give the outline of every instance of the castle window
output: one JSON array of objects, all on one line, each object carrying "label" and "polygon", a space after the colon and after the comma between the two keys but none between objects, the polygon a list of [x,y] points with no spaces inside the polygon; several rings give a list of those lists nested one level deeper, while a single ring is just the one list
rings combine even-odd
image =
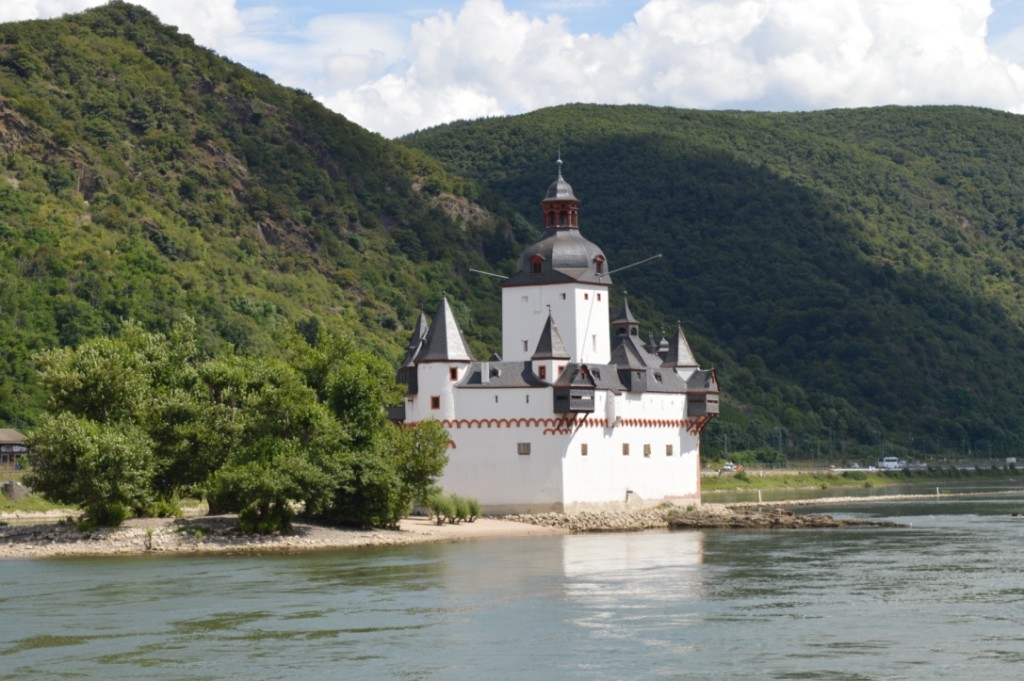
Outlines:
[{"label": "castle window", "polygon": [[600,301],[602,300],[601,295],[600,293],[597,293],[597,300]]},{"label": "castle window", "polygon": [[560,375],[561,375],[564,370],[564,365],[558,365],[557,368],[557,374]]},{"label": "castle window", "polygon": [[449,367],[449,377],[452,382],[458,380],[458,369],[455,367]]},{"label": "castle window", "polygon": [[517,453],[522,456],[527,456],[531,454],[531,443],[527,442],[521,442],[517,444]]},{"label": "castle window", "polygon": [[522,344],[522,348],[524,352],[528,352],[528,341],[523,339]]},{"label": "castle window", "polygon": [[584,300],[589,300],[589,293],[584,292]]},{"label": "castle window", "polygon": [[556,214],[553,210],[548,213],[548,225],[550,226],[554,226],[555,224],[556,218]]},{"label": "castle window", "polygon": [[562,292],[564,293],[561,293],[561,299],[564,300],[566,299],[566,293]]},{"label": "castle window", "polygon": [[588,454],[588,444],[586,443],[581,443],[581,456],[587,456]]},{"label": "castle window", "polygon": [[525,295],[521,297],[521,302],[524,304],[528,304],[529,302],[529,297]]},{"label": "castle window", "polygon": [[623,443],[622,448],[622,455],[625,456],[629,456],[630,450],[630,448],[629,443]]},{"label": "castle window", "polygon": [[542,264],[544,260],[543,256],[536,254],[530,257],[531,269],[531,274],[538,275],[542,273]]},{"label": "castle window", "polygon": [[538,369],[538,378],[542,380],[546,380],[547,376],[546,366],[539,366]]},{"label": "castle window", "polygon": [[494,398],[495,403],[497,403],[499,402],[499,398],[498,395],[495,395]]},{"label": "castle window", "polygon": [[525,401],[528,405],[531,397],[527,394],[525,397]]},{"label": "castle window", "polygon": [[594,261],[596,274],[600,275],[604,274],[604,270],[605,258],[602,256],[597,256]]},{"label": "castle window", "polygon": [[644,457],[648,457],[648,459],[651,455],[651,445],[649,444],[644,444],[643,447],[643,453]]},{"label": "castle window", "polygon": [[568,224],[568,216],[567,212],[563,210],[559,215],[559,224],[564,225]]},{"label": "castle window", "polygon": [[431,396],[430,401],[431,409],[435,410],[440,409],[440,396]]},{"label": "castle window", "polygon": [[667,444],[666,447],[666,456],[670,456],[669,457],[673,456],[673,445],[671,444]]}]

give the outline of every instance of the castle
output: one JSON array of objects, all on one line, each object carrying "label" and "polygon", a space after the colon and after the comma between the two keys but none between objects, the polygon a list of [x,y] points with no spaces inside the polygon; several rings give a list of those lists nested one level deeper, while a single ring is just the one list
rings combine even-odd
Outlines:
[{"label": "castle", "polygon": [[445,297],[429,325],[422,311],[396,378],[408,388],[404,404],[391,417],[406,424],[437,418],[449,430],[449,461],[440,483],[446,492],[475,497],[487,513],[600,510],[671,503],[700,504],[699,434],[708,421],[719,413],[716,371],[700,369],[680,327],[669,339],[641,341],[639,322],[632,316],[626,299],[613,320],[609,313],[610,268],[602,250],[579,233],[579,202],[562,175],[559,158],[558,175],[542,201],[544,233],[520,255],[516,272],[502,282],[502,354],[487,361],[475,361]]}]

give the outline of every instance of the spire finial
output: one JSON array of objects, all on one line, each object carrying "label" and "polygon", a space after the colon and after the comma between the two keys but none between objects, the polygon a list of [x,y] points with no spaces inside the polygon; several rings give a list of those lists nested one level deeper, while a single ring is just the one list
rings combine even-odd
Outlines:
[{"label": "spire finial", "polygon": [[560,179],[562,175],[561,169],[563,162],[561,158],[560,149],[560,144],[557,153],[557,161],[556,161],[558,169],[558,175]]}]

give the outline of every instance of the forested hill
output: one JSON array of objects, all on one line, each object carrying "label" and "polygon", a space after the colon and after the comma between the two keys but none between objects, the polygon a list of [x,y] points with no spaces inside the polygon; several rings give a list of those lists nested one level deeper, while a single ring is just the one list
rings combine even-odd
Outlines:
[{"label": "forested hill", "polygon": [[702,363],[719,367],[726,409],[704,440],[712,455],[724,449],[782,445],[788,454],[859,446],[862,453],[902,448],[906,453],[1009,453],[1024,442],[1018,387],[1024,383],[1021,283],[1024,273],[1024,118],[990,111],[954,107],[890,108],[797,114],[703,112],[645,107],[564,106],[521,116],[447,125],[391,143],[326,110],[306,93],[284,88],[193,43],[140,7],[117,2],[56,20],[0,24],[0,426],[31,428],[43,403],[30,356],[38,350],[116,332],[125,317],[162,332],[184,315],[193,317],[208,351],[230,343],[241,353],[275,354],[281,329],[335,324],[377,352],[397,360],[420,305],[431,311],[446,290],[477,353],[484,357],[499,346],[500,304],[496,285],[469,268],[509,273],[522,246],[539,233],[539,201],[554,175],[557,149],[563,154],[565,175],[582,201],[582,230],[607,252],[612,270],[661,252],[659,261],[615,274],[614,302],[628,289],[632,310],[655,334],[681,320]]},{"label": "forested hill", "polygon": [[611,270],[660,252],[662,260],[614,275],[617,290],[628,289],[632,310],[656,332],[681,319],[702,362],[719,366],[726,411],[704,440],[712,452],[765,445],[822,453],[859,442],[861,452],[992,456],[1020,452],[1024,428],[1020,386],[1024,384],[1024,117],[986,110],[958,107],[885,108],[799,113],[706,112],[638,106],[569,105],[514,117],[455,123],[423,131],[402,140],[439,158],[448,170],[480,181],[512,202],[525,216],[537,213],[538,189],[552,176],[552,159],[560,148],[566,177],[581,200],[581,230],[608,253]]},{"label": "forested hill", "polygon": [[307,334],[326,321],[345,326],[365,344],[393,359],[400,356],[420,304],[432,311],[446,288],[475,338],[497,338],[500,314],[491,305],[477,304],[478,292],[459,276],[471,266],[483,268],[485,249],[515,250],[515,231],[530,230],[513,213],[481,209],[472,184],[449,177],[435,160],[370,133],[322,107],[306,93],[284,88],[197,45],[143,9],[123,2],[54,20],[0,24],[0,426],[32,427],[42,400],[31,361],[33,351],[115,332],[124,318],[136,319],[151,330],[165,331],[183,315],[193,316],[210,351],[230,342],[240,352],[274,354],[278,329],[298,324]]}]

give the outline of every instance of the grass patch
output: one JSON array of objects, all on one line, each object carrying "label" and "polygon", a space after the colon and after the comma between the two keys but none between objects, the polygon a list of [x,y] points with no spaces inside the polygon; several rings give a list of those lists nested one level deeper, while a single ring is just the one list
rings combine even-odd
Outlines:
[{"label": "grass patch", "polygon": [[44,512],[57,509],[69,509],[69,505],[55,503],[48,501],[39,495],[35,494],[31,494],[24,498],[17,501],[11,499],[5,495],[0,494],[0,513],[17,512]]},{"label": "grass patch", "polygon": [[982,468],[976,469],[930,468],[925,470],[881,471],[860,470],[836,473],[826,471],[816,472],[772,472],[762,475],[755,471],[745,471],[741,474],[728,474],[702,477],[702,491],[749,489],[780,489],[854,487],[878,487],[924,483],[942,484],[957,481],[973,480],[980,481],[1024,482],[1024,472],[1015,468]]}]

